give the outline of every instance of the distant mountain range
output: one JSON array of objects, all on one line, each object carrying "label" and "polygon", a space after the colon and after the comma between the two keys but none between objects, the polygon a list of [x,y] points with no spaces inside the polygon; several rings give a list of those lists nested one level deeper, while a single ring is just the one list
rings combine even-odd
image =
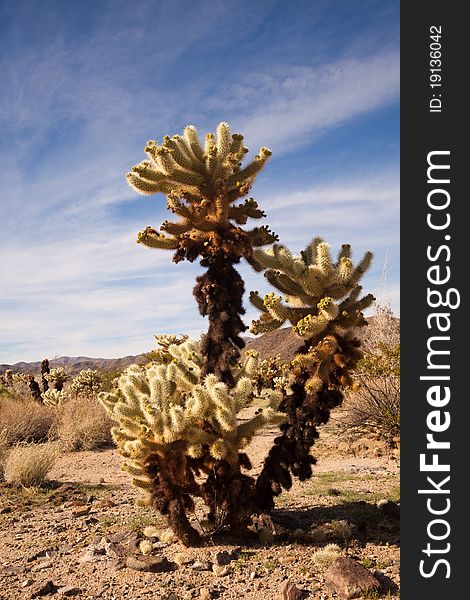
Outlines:
[{"label": "distant mountain range", "polygon": [[[48,360],[51,367],[64,367],[70,375],[75,375],[83,369],[90,369],[102,371],[109,371],[122,370],[133,363],[142,364],[145,360],[145,354],[125,356],[121,358],[111,359],[83,357],[70,357],[66,356]],[[290,327],[265,334],[255,338],[245,338],[246,344],[246,349],[254,349],[260,352],[262,358],[279,354],[285,359],[292,357],[302,341],[294,335]],[[20,362],[13,364],[0,364],[0,374],[9,368],[15,373],[19,372],[36,375],[40,372],[41,361],[33,362]]]},{"label": "distant mountain range", "polygon": [[[262,359],[279,354],[282,359],[289,360],[293,357],[302,344],[302,340],[293,333],[291,327],[285,327],[253,338],[245,337],[246,346],[244,350],[253,349],[258,351]],[[50,360],[50,367],[64,367],[70,375],[74,375],[83,369],[92,369],[102,371],[109,371],[122,370],[131,364],[142,364],[145,360],[145,354],[138,354],[112,359],[81,357],[62,357]],[[12,365],[0,364],[0,374],[9,368],[15,373],[21,372],[35,375],[40,372],[41,361],[34,362],[19,362]],[[374,317],[369,317],[369,322]],[[357,332],[360,338],[360,331]]]},{"label": "distant mountain range", "polygon": [[[140,363],[144,358],[144,353],[136,356],[129,356],[113,359],[82,357],[67,357],[67,356],[51,359],[49,362],[51,367],[64,367],[70,375],[75,375],[83,369],[90,369],[104,371],[122,370],[131,364]],[[4,364],[0,364],[0,373],[2,373],[9,368],[15,373],[19,372],[36,375],[40,372],[41,361],[33,362],[19,362],[12,365]]]}]

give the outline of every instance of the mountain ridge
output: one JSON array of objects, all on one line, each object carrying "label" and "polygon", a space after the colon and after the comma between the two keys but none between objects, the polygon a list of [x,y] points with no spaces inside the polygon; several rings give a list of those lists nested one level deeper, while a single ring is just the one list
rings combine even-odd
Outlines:
[{"label": "mountain ridge", "polygon": [[[243,352],[250,349],[257,350],[260,354],[261,359],[278,355],[284,360],[291,360],[303,344],[303,339],[294,334],[291,327],[285,327],[254,337],[244,337],[245,345]],[[128,355],[123,357],[106,359],[80,356],[76,357],[65,356],[48,360],[51,367],[64,367],[70,375],[76,375],[81,369],[94,369],[102,371],[122,370],[133,363],[142,364],[145,360],[145,353],[135,355]],[[0,375],[10,368],[15,373],[21,372],[35,375],[40,372],[41,361],[26,362],[22,361],[14,364],[0,364]],[[363,333],[358,329],[357,336],[361,339]],[[369,317],[368,321],[372,321],[374,317]]]}]

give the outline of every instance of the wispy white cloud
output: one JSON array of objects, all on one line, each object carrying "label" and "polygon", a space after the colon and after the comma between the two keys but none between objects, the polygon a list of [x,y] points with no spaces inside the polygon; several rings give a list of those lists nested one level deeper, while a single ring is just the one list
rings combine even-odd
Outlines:
[{"label": "wispy white cloud", "polygon": [[[197,6],[184,0],[158,4],[158,20],[150,3],[140,3],[130,10],[119,1],[119,10],[104,10],[87,34],[70,38],[59,16],[51,15],[50,36],[34,46],[23,45],[14,30],[6,39],[10,50],[0,60],[4,83],[0,100],[0,126],[4,131],[0,151],[4,176],[0,185],[2,209],[2,275],[0,335],[3,344],[0,361],[33,360],[54,354],[115,356],[140,352],[152,345],[152,334],[158,330],[198,334],[207,325],[198,314],[192,295],[192,280],[201,269],[195,265],[172,265],[170,253],[153,252],[135,245],[135,233],[148,224],[158,226],[164,211],[165,199],[156,197],[154,218],[147,224],[131,213],[143,201],[126,186],[124,173],[143,158],[145,140],[180,131],[188,121],[212,130],[219,119],[229,120],[234,129],[244,131],[250,149],[265,144],[272,146],[281,164],[287,152],[296,157],[299,165],[309,158],[301,151],[330,130],[386,106],[398,99],[398,54],[393,51],[360,51],[355,40],[356,59],[348,55],[329,57],[288,56],[274,62],[259,54],[227,70],[223,65],[228,52],[250,40],[272,9],[271,3],[204,2]],[[312,185],[307,175],[303,186],[293,190],[290,182],[280,182],[274,194],[268,182],[257,184],[256,193],[269,216],[268,223],[295,252],[313,235],[322,235],[333,245],[348,241],[357,246],[357,255],[370,247],[383,254],[391,246],[391,259],[397,260],[398,176],[391,167],[385,173],[350,177],[324,176],[336,183]],[[191,53],[212,61],[217,77],[191,62]],[[241,267],[247,278],[246,290],[260,288],[260,277]],[[116,209],[129,206],[124,218]],[[247,322],[255,315],[248,310]]]},{"label": "wispy white cloud", "polygon": [[367,113],[397,100],[399,93],[399,57],[397,52],[378,54],[359,59],[344,58],[320,67],[303,66],[289,67],[280,65],[264,72],[249,73],[240,80],[224,89],[213,102],[215,107],[221,106],[237,115],[234,120],[236,124],[241,124],[254,144],[265,144],[267,139],[277,153],[297,148],[302,144],[312,140],[328,128],[335,127],[353,118]]}]

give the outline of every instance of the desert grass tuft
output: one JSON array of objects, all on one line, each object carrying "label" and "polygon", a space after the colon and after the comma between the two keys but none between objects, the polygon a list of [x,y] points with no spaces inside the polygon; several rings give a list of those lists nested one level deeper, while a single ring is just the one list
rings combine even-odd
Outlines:
[{"label": "desert grass tuft", "polygon": [[16,399],[12,397],[2,398],[0,405],[0,433],[2,431],[10,447],[21,442],[39,442],[46,441],[55,417],[54,413],[47,407],[33,400],[27,399]]},{"label": "desert grass tuft", "polygon": [[94,397],[80,396],[76,398],[69,398],[57,407],[57,421],[54,430],[54,437],[60,441],[65,451],[94,450],[112,445],[111,429],[113,423],[100,403]]},{"label": "desert grass tuft", "polygon": [[59,454],[59,445],[56,443],[46,443],[44,444],[38,444],[18,445],[12,448],[8,454],[4,462],[4,477],[7,482],[27,487],[42,486],[45,482],[48,474]]}]

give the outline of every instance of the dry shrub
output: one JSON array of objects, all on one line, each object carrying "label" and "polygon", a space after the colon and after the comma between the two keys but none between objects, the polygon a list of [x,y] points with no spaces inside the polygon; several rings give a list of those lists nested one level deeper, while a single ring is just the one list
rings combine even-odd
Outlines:
[{"label": "dry shrub", "polygon": [[63,449],[67,451],[90,450],[102,448],[112,444],[111,427],[115,424],[109,417],[105,410],[95,397],[86,396],[70,397],[56,408],[57,420],[54,430],[54,435],[61,443]]},{"label": "dry shrub", "polygon": [[393,375],[372,377],[361,375],[359,379],[360,388],[350,395],[344,405],[339,421],[340,429],[351,434],[361,435],[373,433],[377,435],[379,439],[383,439],[389,446],[393,446],[395,440],[400,436],[400,380],[398,376]]},{"label": "dry shrub", "polygon": [[7,438],[5,432],[0,431],[0,481],[2,481],[4,477],[4,463],[10,450],[10,446]]},{"label": "dry shrub", "polygon": [[356,390],[348,394],[342,410],[338,417],[340,428],[343,432],[348,432],[352,437],[373,434],[393,448],[400,434],[400,326],[399,319],[394,316],[390,308],[386,306],[376,306],[376,311],[365,331],[362,347],[365,351],[365,356],[359,364],[355,379],[357,386]]},{"label": "dry shrub", "polygon": [[0,432],[2,432],[9,445],[13,445],[22,442],[40,442],[48,439],[48,435],[55,418],[54,413],[47,407],[33,400],[27,399],[16,399],[12,397],[7,397],[1,399],[0,406]]},{"label": "dry shrub", "polygon": [[26,487],[40,486],[45,482],[47,474],[52,467],[59,453],[59,446],[55,443],[18,445],[10,450],[4,462],[4,476],[6,481]]}]

